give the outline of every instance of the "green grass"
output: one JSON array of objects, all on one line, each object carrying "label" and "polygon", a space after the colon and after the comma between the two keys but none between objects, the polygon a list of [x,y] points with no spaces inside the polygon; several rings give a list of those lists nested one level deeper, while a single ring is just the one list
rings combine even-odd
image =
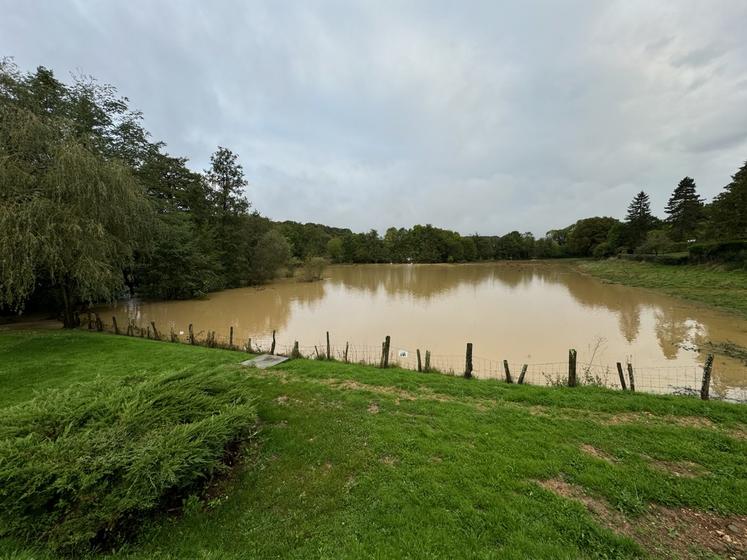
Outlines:
[{"label": "green grass", "polygon": [[[651,505],[685,507],[726,516],[747,515],[747,407],[720,402],[704,402],[693,398],[623,393],[588,387],[571,389],[508,385],[499,381],[467,380],[442,375],[300,359],[267,371],[241,368],[245,382],[255,396],[261,426],[257,443],[230,478],[179,514],[163,514],[132,543],[110,555],[116,559],[255,558],[471,558],[543,559],[680,557],[664,538],[632,538],[614,532],[580,503],[544,489],[537,481],[561,479],[580,488],[646,533]],[[0,334],[0,407],[25,402],[40,388],[60,387],[85,379],[196,370],[220,372],[240,369],[241,353],[84,332],[14,332]],[[0,539],[0,556],[20,559],[50,557],[30,544]],[[698,465],[699,475],[689,479],[656,467],[655,461]],[[717,558],[694,548],[692,558]],[[600,457],[582,451],[581,445],[594,446]],[[690,542],[684,531],[673,542]]]},{"label": "green grass", "polygon": [[584,261],[577,264],[578,268],[584,272],[610,282],[657,290],[670,295],[683,298],[737,313],[747,318],[747,271],[740,269],[726,269],[722,267],[702,265],[667,265],[621,260],[607,260],[603,261]]}]

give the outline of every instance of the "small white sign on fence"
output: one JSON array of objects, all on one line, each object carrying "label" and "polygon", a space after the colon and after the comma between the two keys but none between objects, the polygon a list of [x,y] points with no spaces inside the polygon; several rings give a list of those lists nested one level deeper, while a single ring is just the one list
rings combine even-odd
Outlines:
[{"label": "small white sign on fence", "polygon": [[407,358],[408,356],[408,352],[405,350],[399,350],[398,353],[398,357],[403,358]]}]

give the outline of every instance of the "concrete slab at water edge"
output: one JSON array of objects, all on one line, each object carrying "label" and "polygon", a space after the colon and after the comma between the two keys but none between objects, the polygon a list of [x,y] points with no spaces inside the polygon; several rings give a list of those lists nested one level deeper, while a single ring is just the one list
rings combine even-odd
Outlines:
[{"label": "concrete slab at water edge", "polygon": [[277,365],[288,360],[288,357],[276,355],[263,354],[254,358],[241,362],[241,365],[257,367],[257,368],[264,369]]}]

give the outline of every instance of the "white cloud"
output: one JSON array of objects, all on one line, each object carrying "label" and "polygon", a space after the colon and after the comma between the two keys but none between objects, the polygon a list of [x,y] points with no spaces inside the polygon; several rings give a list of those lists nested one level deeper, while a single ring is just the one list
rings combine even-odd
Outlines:
[{"label": "white cloud", "polygon": [[202,169],[218,143],[239,152],[250,181],[250,197],[259,210],[272,218],[322,222],[362,230],[427,222],[464,232],[501,233],[515,229],[540,233],[592,214],[622,216],[633,192],[645,187],[660,211],[673,187],[684,174],[695,177],[703,194],[713,197],[747,156],[747,42],[747,4],[738,0],[653,2],[621,0],[615,2],[535,0],[514,5],[492,2],[221,2],[151,2],[105,3],[81,0],[74,2],[4,3],[0,25],[0,53],[13,55],[24,68],[47,65],[61,75],[79,69],[115,85],[145,113],[147,126],[173,153],[190,157],[195,168]]}]

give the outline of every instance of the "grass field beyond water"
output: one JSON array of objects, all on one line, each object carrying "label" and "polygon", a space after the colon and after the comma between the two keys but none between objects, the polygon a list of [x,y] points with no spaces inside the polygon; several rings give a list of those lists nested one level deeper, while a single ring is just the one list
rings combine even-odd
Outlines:
[{"label": "grass field beyond water", "polygon": [[657,290],[672,296],[679,297],[740,314],[747,317],[747,271],[740,269],[731,270],[717,266],[695,265],[668,265],[612,259],[601,261],[585,261],[577,263],[580,270],[606,281],[632,286]]},{"label": "grass field beyond water", "polygon": [[[639,558],[744,558],[747,550],[747,407],[720,402],[704,402],[693,398],[623,393],[588,387],[571,389],[524,386],[322,361],[296,360],[266,371],[239,367],[243,353],[84,332],[19,332],[0,333],[0,407],[23,403],[37,390],[65,386],[77,381],[165,372],[242,370],[243,382],[254,391],[261,434],[229,478],[210,488],[202,500],[189,500],[182,512],[159,515],[131,545],[109,553],[112,558],[149,559],[221,558],[491,558],[516,559]],[[7,538],[0,541],[0,557],[23,559],[50,557],[45,552]]]}]

